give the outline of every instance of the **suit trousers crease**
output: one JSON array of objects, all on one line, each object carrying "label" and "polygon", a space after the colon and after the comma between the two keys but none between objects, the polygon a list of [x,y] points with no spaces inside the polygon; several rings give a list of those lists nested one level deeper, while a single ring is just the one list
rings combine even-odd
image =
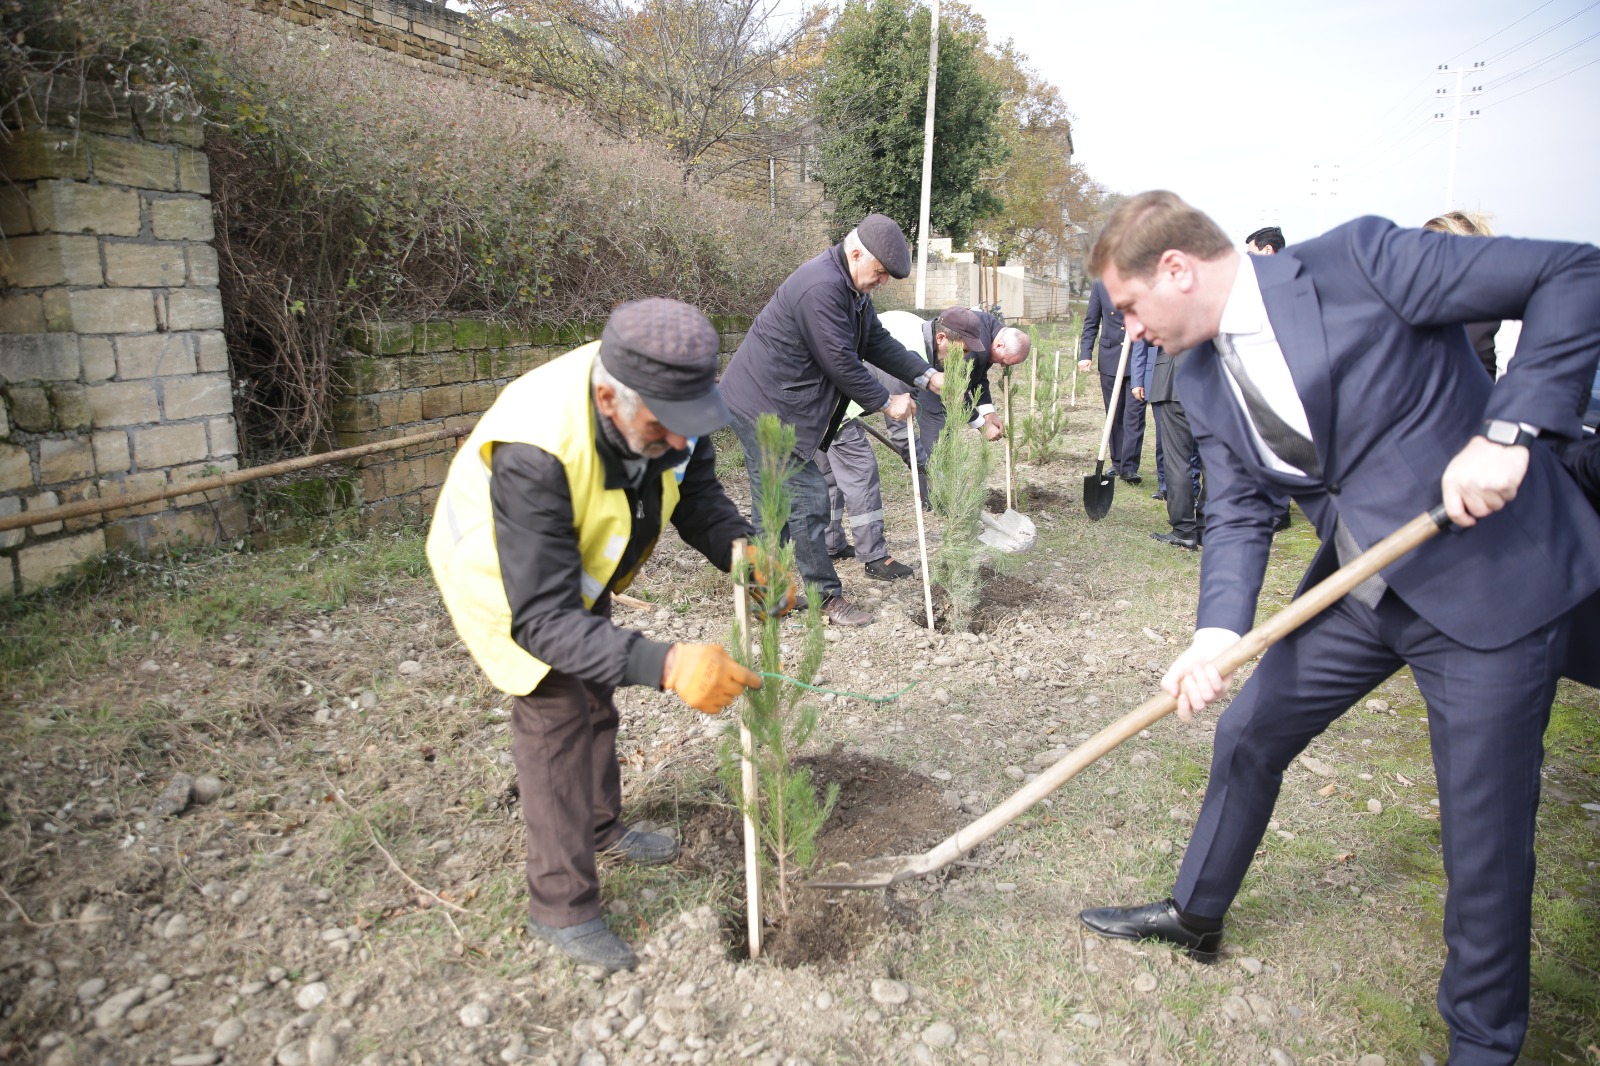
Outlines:
[{"label": "suit trousers crease", "polygon": [[[1125,376],[1122,381],[1117,400],[1119,412],[1113,421],[1109,449],[1109,456],[1114,472],[1123,476],[1138,474],[1145,434],[1145,401],[1132,396],[1130,380]],[[1104,408],[1109,412],[1112,406],[1115,375],[1102,373],[1101,379]]]},{"label": "suit trousers crease", "polygon": [[1564,618],[1490,652],[1468,649],[1440,633],[1390,592],[1372,610],[1346,597],[1266,652],[1250,679],[1217,719],[1211,779],[1173,892],[1179,907],[1201,917],[1222,918],[1234,899],[1268,825],[1288,765],[1332,721],[1403,665],[1409,665],[1428,709],[1428,724],[1441,807],[1441,841],[1448,884],[1443,927],[1448,955],[1439,986],[1439,1009],[1452,1032],[1451,1066],[1510,1066],[1526,1033],[1535,827],[1545,729],[1568,634]]},{"label": "suit trousers crease", "polygon": [[526,866],[530,917],[545,925],[563,929],[599,917],[601,895],[595,854],[622,837],[620,772],[615,747],[619,718],[611,690],[554,670],[530,694],[514,699],[512,715],[512,749],[528,843]]},{"label": "suit trousers crease", "polygon": [[[1204,511],[1204,479],[1194,477],[1192,460],[1196,453],[1196,443],[1181,403],[1173,400],[1151,404],[1162,443],[1161,460],[1164,464],[1166,502],[1169,520],[1173,533],[1186,539],[1197,539],[1200,531],[1200,516]],[[1197,479],[1201,483],[1197,494],[1196,487]]]}]

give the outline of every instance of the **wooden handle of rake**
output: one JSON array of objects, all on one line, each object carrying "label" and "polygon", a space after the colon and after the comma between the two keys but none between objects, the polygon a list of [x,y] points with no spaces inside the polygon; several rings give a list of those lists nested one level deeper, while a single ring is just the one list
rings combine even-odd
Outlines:
[{"label": "wooden handle of rake", "polygon": [[[1220,674],[1226,677],[1267,650],[1374,574],[1435,536],[1450,524],[1442,504],[1413,519],[1298,598],[1222,652],[1212,663]],[[933,870],[946,864],[985,841],[1074,776],[1134,736],[1177,709],[1177,698],[1164,691],[1098,732],[992,810],[961,829],[926,854]]]}]

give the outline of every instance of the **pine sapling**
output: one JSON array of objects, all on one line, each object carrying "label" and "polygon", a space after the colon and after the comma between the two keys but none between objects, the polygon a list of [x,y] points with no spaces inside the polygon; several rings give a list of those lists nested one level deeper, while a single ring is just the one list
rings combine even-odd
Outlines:
[{"label": "pine sapling", "polygon": [[[765,676],[762,688],[746,691],[741,716],[752,737],[752,758],[756,771],[756,803],[744,796],[739,772],[740,748],[737,727],[728,729],[722,749],[721,775],[731,797],[754,819],[763,849],[763,863],[777,875],[766,882],[775,885],[781,912],[789,913],[791,880],[814,863],[816,838],[837,800],[838,785],[831,785],[820,800],[808,768],[793,765],[793,754],[805,745],[815,730],[818,714],[816,703],[801,703],[805,691],[780,679],[778,674],[810,681],[821,664],[825,645],[819,595],[813,585],[806,590],[807,604],[798,659],[787,664],[782,661],[780,618],[758,610],[753,655],[750,638],[734,620],[732,641],[738,661]],[[735,579],[746,584],[757,604],[776,604],[786,590],[794,558],[793,543],[781,543],[780,534],[789,518],[795,430],[768,413],[757,421],[760,457],[756,504],[760,532],[751,540],[752,559],[735,559]]]},{"label": "pine sapling", "polygon": [[[943,534],[931,562],[932,578],[945,591],[949,606],[949,623],[954,630],[967,631],[980,596],[980,569],[991,553],[978,539],[982,528],[980,516],[987,496],[987,477],[992,459],[990,449],[980,435],[969,428],[973,409],[969,397],[955,388],[945,394],[946,424],[931,450],[929,462],[930,504],[943,523]],[[946,381],[963,382],[969,380],[970,359],[958,345],[953,345],[945,360]]]},{"label": "pine sapling", "polygon": [[1042,350],[1041,338],[1034,336],[1033,353],[1031,357],[1036,360],[1035,373],[1029,375],[1031,394],[1029,398],[1029,413],[1021,422],[1021,440],[1032,461],[1039,463],[1047,462],[1056,456],[1064,444],[1068,413],[1059,405],[1059,362]]}]

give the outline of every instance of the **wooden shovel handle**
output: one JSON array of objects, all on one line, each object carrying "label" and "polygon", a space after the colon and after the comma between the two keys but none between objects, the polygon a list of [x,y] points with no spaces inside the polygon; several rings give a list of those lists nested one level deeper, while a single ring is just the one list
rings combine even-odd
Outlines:
[{"label": "wooden shovel handle", "polygon": [[[1442,504],[1405,524],[1239,639],[1212,662],[1221,675],[1227,676],[1262,653],[1367,579],[1433,537],[1450,524]],[[1177,699],[1163,691],[1081,744],[992,810],[961,829],[928,852],[924,872],[944,866],[985,841],[1088,766],[1176,709]]]},{"label": "wooden shovel handle", "polygon": [[1131,346],[1131,338],[1125,336],[1122,345],[1110,400],[1107,405],[1107,417],[1098,454],[1097,462],[1103,463],[1107,457],[1112,429],[1120,409],[1120,386],[1126,372]]}]

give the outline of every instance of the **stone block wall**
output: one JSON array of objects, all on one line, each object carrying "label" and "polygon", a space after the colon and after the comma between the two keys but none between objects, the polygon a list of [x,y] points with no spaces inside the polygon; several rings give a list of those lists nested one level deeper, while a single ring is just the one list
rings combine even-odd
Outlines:
[{"label": "stone block wall", "polygon": [[[200,125],[192,120],[140,128],[124,109],[107,106],[7,129],[0,145],[0,260],[0,515],[168,485],[236,468],[238,448],[212,229],[208,171]],[[150,548],[185,540],[205,542],[238,534],[244,517],[236,499],[219,495],[214,500],[186,497],[0,534],[0,597],[49,585],[77,564],[109,548]]]},{"label": "stone block wall", "polygon": [[[308,527],[324,527],[331,517],[336,528],[427,522],[457,445],[508,383],[520,375],[600,335],[603,322],[572,323],[558,328],[527,330],[474,318],[410,323],[378,323],[352,330],[336,369],[344,389],[334,413],[332,447],[346,448],[419,434],[440,427],[456,429],[460,436],[366,456],[343,470],[311,472],[291,484],[280,483],[253,499],[251,510],[260,544],[300,538]],[[732,355],[748,328],[748,319],[714,316],[724,355]]]},{"label": "stone block wall", "polygon": [[538,89],[538,85],[505,71],[475,38],[471,18],[432,0],[233,0],[241,5],[296,25],[323,25],[346,37],[382,50],[409,65],[489,83],[522,96]]}]

